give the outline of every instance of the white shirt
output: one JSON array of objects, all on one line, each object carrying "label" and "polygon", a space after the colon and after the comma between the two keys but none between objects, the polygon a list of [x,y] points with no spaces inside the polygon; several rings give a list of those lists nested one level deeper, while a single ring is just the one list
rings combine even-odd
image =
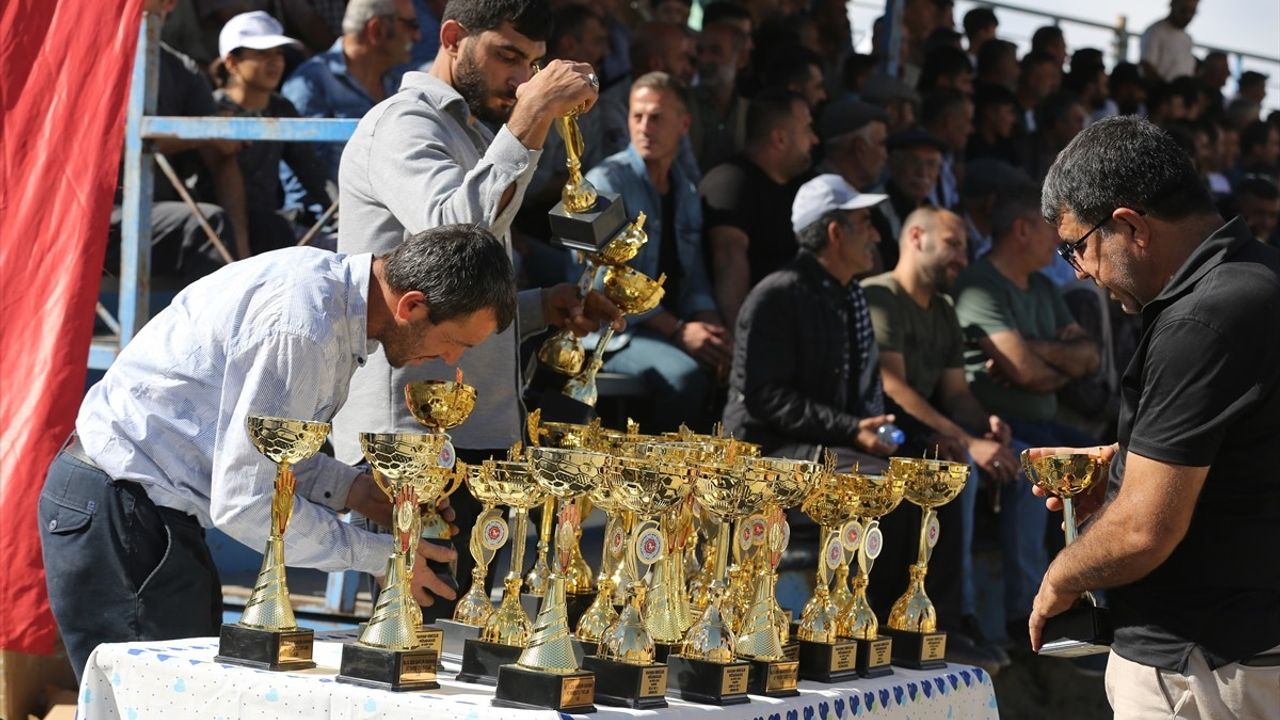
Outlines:
[{"label": "white shirt", "polygon": [[[102,380],[87,392],[76,422],[76,432],[87,455],[111,478],[139,482],[155,504],[195,516],[203,527],[215,527],[257,551],[266,546],[276,465],[255,449],[245,429],[248,414],[329,421],[346,399],[350,377],[376,344],[367,339],[367,304],[372,255],[344,256],[313,248],[288,248],[234,263],[188,286],[123,349]],[[338,518],[357,470],[320,454],[296,466],[297,485],[293,512],[285,537],[287,563],[324,570],[350,569],[381,574],[392,540],[351,526]]]},{"label": "white shirt", "polygon": [[1166,18],[1152,24],[1140,37],[1140,56],[1142,61],[1150,64],[1166,83],[1182,76],[1194,76],[1196,68],[1196,60],[1193,54],[1193,42],[1191,36],[1183,29],[1176,27]]}]

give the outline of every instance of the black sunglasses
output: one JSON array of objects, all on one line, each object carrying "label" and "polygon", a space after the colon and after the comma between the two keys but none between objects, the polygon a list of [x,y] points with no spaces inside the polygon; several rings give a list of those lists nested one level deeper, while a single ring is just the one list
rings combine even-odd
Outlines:
[{"label": "black sunglasses", "polygon": [[[1059,256],[1075,269],[1080,272],[1084,272],[1080,265],[1078,256],[1081,252],[1088,238],[1112,220],[1114,210],[1077,240],[1061,242],[1056,249]],[[1145,210],[1136,210],[1137,214],[1141,216],[1146,215]]]}]

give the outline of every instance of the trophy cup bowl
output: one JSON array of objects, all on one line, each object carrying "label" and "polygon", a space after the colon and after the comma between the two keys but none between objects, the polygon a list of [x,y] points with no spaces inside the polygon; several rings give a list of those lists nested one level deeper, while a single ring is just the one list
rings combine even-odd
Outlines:
[{"label": "trophy cup bowl", "polygon": [[645,213],[639,212],[635,221],[630,223],[603,247],[596,256],[599,263],[603,265],[616,266],[624,265],[636,257],[648,240],[648,235],[643,229],[646,219]]},{"label": "trophy cup bowl", "polygon": [[[1063,525],[1067,546],[1075,542],[1077,535],[1074,497],[1087,491],[1097,483],[1104,481],[1110,464],[1099,456],[1083,453],[1069,453],[1045,455],[1033,459],[1030,450],[1024,450],[1020,457],[1023,470],[1031,481],[1062,499],[1064,519]],[[1106,608],[1098,607],[1092,593],[1085,591],[1075,606],[1047,620],[1042,634],[1043,642],[1038,654],[1066,657],[1080,656],[1108,652],[1113,638],[1113,628],[1109,612]]]},{"label": "trophy cup bowl", "polygon": [[557,373],[570,376],[576,375],[582,371],[587,357],[586,351],[580,340],[570,331],[561,330],[554,333],[540,346],[537,359]]},{"label": "trophy cup bowl", "polygon": [[405,388],[406,403],[414,416],[422,425],[439,430],[446,430],[461,424],[473,411],[477,397],[476,389],[470,385],[455,381],[431,380],[410,382]]},{"label": "trophy cup bowl", "polygon": [[[624,315],[634,315],[650,311],[658,306],[664,294],[662,285],[665,280],[665,275],[655,280],[628,266],[608,266],[603,279],[604,293],[619,309]],[[611,324],[605,330],[583,371],[569,380],[562,389],[562,394],[587,406],[594,407],[598,398],[596,376],[603,363],[603,356],[614,331]]]},{"label": "trophy cup bowl", "polygon": [[970,468],[967,463],[911,458],[890,458],[889,475],[902,477],[905,484],[904,497],[922,509],[918,561],[911,566],[909,585],[906,591],[893,605],[887,624],[887,634],[894,638],[893,647],[894,663],[917,669],[934,669],[945,667],[945,632],[938,632],[936,609],[926,593],[924,581],[930,556],[940,533],[935,509],[957,497],[968,479]]},{"label": "trophy cup bowl", "polygon": [[388,560],[383,587],[372,613],[357,642],[343,646],[338,681],[393,691],[408,691],[437,688],[436,673],[440,646],[423,646],[419,630],[421,626],[420,608],[412,595],[410,584],[411,563],[416,551],[418,537],[414,530],[419,500],[416,481],[429,468],[436,465],[444,436],[433,434],[360,433],[361,450],[374,471],[374,481],[393,503],[392,520],[393,551]]},{"label": "trophy cup bowl", "polygon": [[292,513],[294,490],[297,482],[291,466],[313,456],[321,447],[330,430],[329,423],[252,415],[246,418],[246,430],[254,447],[277,465],[271,505],[271,525],[262,563],[252,592],[238,623],[221,625],[218,661],[275,671],[301,670],[315,667],[312,657],[314,635],[312,630],[298,628],[289,597],[286,579],[283,536]]}]

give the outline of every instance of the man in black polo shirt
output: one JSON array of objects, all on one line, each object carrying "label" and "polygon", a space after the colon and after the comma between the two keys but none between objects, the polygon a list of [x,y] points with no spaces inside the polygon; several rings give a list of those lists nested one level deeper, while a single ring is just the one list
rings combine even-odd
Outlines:
[{"label": "man in black polo shirt", "polygon": [[[1122,381],[1118,445],[1092,450],[1112,459],[1110,486],[1079,499],[1080,516],[1097,515],[1081,536],[1052,562],[1036,599],[1030,623],[1032,646],[1038,648],[1045,620],[1068,609],[1084,590],[1107,588],[1116,633],[1107,671],[1107,695],[1118,717],[1238,717],[1273,717],[1280,708],[1280,565],[1273,553],[1280,544],[1280,475],[1274,458],[1280,427],[1280,252],[1254,241],[1239,217],[1224,225],[1191,162],[1168,135],[1143,119],[1119,116],[1088,127],[1063,150],[1047,174],[1041,210],[1066,241],[1061,251],[1081,278],[1091,277],[1119,300],[1128,312],[1142,314],[1145,333]],[[1061,509],[1058,499],[1049,499],[1050,510]]]}]

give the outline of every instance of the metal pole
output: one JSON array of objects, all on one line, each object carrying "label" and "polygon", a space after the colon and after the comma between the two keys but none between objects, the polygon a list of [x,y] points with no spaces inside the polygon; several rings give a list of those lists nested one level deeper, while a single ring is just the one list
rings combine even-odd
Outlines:
[{"label": "metal pole", "polygon": [[196,218],[204,233],[227,264],[234,262],[234,258],[208,222],[185,186],[163,154],[155,154],[154,159],[175,190]]},{"label": "metal pole", "polygon": [[298,246],[306,246],[311,242],[322,227],[336,213],[338,206],[338,201],[335,199],[322,215],[297,243]]},{"label": "metal pole", "polygon": [[[886,44],[885,49],[886,55],[884,64],[885,74],[891,77],[898,77],[900,71],[899,62],[902,33],[902,18],[903,0],[885,0],[885,22]],[[923,39],[912,38],[912,42],[923,42]]]},{"label": "metal pole", "polygon": [[121,247],[121,263],[118,318],[120,326],[119,343],[121,347],[128,343],[149,317],[152,194],[154,181],[150,150],[141,137],[142,116],[155,113],[158,82],[159,39],[162,21],[157,14],[143,13],[134,62],[126,122],[124,158],[124,192],[122,208]]}]

